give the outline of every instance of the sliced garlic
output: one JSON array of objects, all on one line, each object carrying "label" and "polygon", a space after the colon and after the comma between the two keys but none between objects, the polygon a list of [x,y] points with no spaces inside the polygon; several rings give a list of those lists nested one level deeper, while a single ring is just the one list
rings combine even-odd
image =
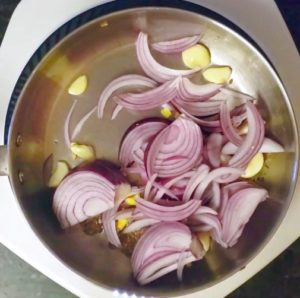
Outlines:
[{"label": "sliced garlic", "polygon": [[52,173],[52,174],[48,182],[48,186],[51,187],[57,187],[68,173],[69,173],[70,170],[68,164],[64,161],[58,161],[56,165],[56,167]]},{"label": "sliced garlic", "polygon": [[160,111],[162,116],[167,119],[169,119],[172,115],[172,109],[171,111],[170,107],[166,106],[163,106]]},{"label": "sliced garlic", "polygon": [[189,48],[182,52],[182,59],[184,64],[188,67],[192,69],[197,68],[201,68],[205,67],[209,65],[211,60],[211,55],[209,50],[205,45],[201,44],[198,44],[194,46],[190,48]]},{"label": "sliced garlic", "polygon": [[210,233],[208,232],[201,232],[197,233],[197,235],[198,239],[202,245],[203,248],[206,253],[208,251],[210,247],[211,241]]},{"label": "sliced garlic", "polygon": [[82,75],[78,77],[78,78],[74,80],[68,89],[68,93],[72,95],[80,95],[84,93],[87,88],[88,82],[87,76],[86,75]]},{"label": "sliced garlic", "polygon": [[213,83],[220,84],[226,83],[229,81],[232,71],[231,67],[227,66],[213,66],[215,67],[206,68],[208,69],[204,70],[202,74],[205,79],[206,80]]},{"label": "sliced garlic", "polygon": [[244,174],[241,176],[244,178],[250,178],[258,174],[263,167],[264,163],[264,157],[262,153],[257,153],[252,159],[249,163],[246,169]]},{"label": "sliced garlic", "polygon": [[71,143],[71,147],[70,147],[72,154],[73,159],[75,159],[78,157],[84,160],[88,160],[88,161],[96,159],[95,152],[92,146],[75,143]]},{"label": "sliced garlic", "polygon": [[137,195],[130,195],[132,196],[128,196],[125,200],[125,203],[129,206],[136,206],[136,199]]}]

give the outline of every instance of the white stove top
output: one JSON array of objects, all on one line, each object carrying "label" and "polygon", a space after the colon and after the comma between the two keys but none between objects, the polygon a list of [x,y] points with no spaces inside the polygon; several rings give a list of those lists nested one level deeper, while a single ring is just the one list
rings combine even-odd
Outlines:
[{"label": "white stove top", "polygon": [[[45,38],[66,21],[85,10],[94,6],[109,1],[93,0],[22,0],[12,17],[0,50],[0,80],[1,84],[0,95],[0,144],[4,140],[4,123],[7,107],[11,93],[20,73],[28,60]],[[246,32],[260,45],[274,65],[285,86],[290,98],[297,98],[300,93],[299,75],[300,65],[299,55],[278,8],[273,0],[254,0],[248,1],[226,0],[192,0],[190,1],[216,11],[234,22]],[[0,177],[1,196],[0,201],[0,242],[44,274],[75,294],[81,297],[117,297],[116,293],[111,293],[84,279],[67,268],[47,250],[31,230],[14,197],[7,177]],[[215,286],[192,295],[185,296],[186,298],[201,297],[217,298],[224,297],[250,278],[271,261],[296,239],[300,236],[300,228],[297,229],[300,210],[300,198],[294,197],[285,219],[270,242],[246,268]],[[300,106],[294,112],[300,116]],[[300,186],[298,185],[295,193],[300,193]]]}]

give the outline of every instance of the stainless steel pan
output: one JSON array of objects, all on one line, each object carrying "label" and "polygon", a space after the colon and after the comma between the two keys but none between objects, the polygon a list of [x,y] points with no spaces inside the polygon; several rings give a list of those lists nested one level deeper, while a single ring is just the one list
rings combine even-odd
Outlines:
[{"label": "stainless steel pan", "polygon": [[[152,1],[159,6],[124,9],[130,6],[139,6],[130,1],[126,4],[118,0],[116,5],[108,4],[91,10],[79,16],[61,28],[49,38],[35,54],[23,72],[15,89],[6,120],[6,130],[7,146],[0,149],[1,172],[8,175],[16,197],[32,228],[48,248],[69,267],[83,276],[104,287],[138,295],[155,296],[178,296],[211,286],[232,274],[244,268],[247,264],[270,239],[283,218],[293,194],[298,168],[298,137],[295,119],[290,102],[278,77],[272,67],[260,52],[238,33],[211,17],[211,12],[204,10],[205,15],[198,13],[200,7],[175,0],[168,9],[168,1]],[[43,175],[44,160],[52,153],[55,160],[63,159],[74,165],[73,161],[63,139],[63,127],[65,119],[74,98],[67,93],[67,88],[72,81],[82,73],[89,76],[89,86],[87,92],[78,98],[78,103],[71,123],[73,127],[78,119],[96,104],[101,91],[106,84],[119,75],[131,72],[141,73],[135,55],[134,46],[135,38],[140,30],[147,31],[154,40],[163,40],[188,35],[205,27],[205,35],[203,41],[210,48],[214,63],[230,65],[233,69],[233,86],[258,98],[258,105],[267,123],[268,134],[285,146],[286,152],[281,154],[268,154],[264,169],[255,181],[270,190],[270,198],[260,206],[248,225],[238,245],[226,251],[215,244],[204,260],[185,270],[183,283],[178,283],[174,273],[146,287],[139,287],[131,277],[130,262],[129,258],[118,250],[109,248],[103,236],[86,236],[79,227],[64,231],[60,229],[51,209],[52,192],[46,187]],[[79,142],[92,144],[97,150],[97,157],[117,161],[118,148],[121,137],[130,124],[144,116],[123,111],[115,121],[111,121],[109,117],[112,107],[110,106],[106,117],[101,121],[93,115],[78,138]],[[165,64],[172,65],[172,59],[161,57]]]}]

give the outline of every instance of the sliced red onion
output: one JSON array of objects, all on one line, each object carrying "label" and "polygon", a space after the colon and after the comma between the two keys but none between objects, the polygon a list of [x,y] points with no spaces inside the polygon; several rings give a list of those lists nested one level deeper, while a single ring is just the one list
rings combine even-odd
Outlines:
[{"label": "sliced red onion", "polygon": [[264,135],[265,131],[264,122],[261,116],[255,106],[252,102],[248,101],[246,104],[248,125],[249,126],[249,130],[242,144],[238,149],[228,164],[232,167],[242,168],[246,166],[249,162],[259,150],[261,147],[264,139]]},{"label": "sliced red onion", "polygon": [[222,219],[225,207],[226,207],[227,203],[229,198],[238,191],[242,190],[242,189],[254,187],[253,186],[250,182],[246,181],[238,181],[240,182],[236,182],[229,184],[228,184],[222,187],[221,194],[222,197],[221,204],[219,212],[219,217]]},{"label": "sliced red onion", "polygon": [[126,167],[135,160],[133,156],[136,151],[142,148],[145,144],[147,145],[150,139],[151,139],[159,132],[166,127],[168,122],[161,119],[150,118],[135,123],[131,126],[129,128],[125,134],[121,143],[119,153],[119,160],[123,167]]},{"label": "sliced red onion", "polygon": [[65,120],[64,127],[64,136],[65,142],[68,147],[70,147],[71,143],[70,134],[70,121],[74,111],[75,107],[77,103],[77,99],[76,101],[75,99],[69,111]]},{"label": "sliced red onion", "polygon": [[239,169],[228,167],[221,167],[216,169],[215,169],[208,174],[200,183],[195,191],[194,198],[201,200],[205,191],[211,182],[216,181],[214,182],[221,183],[229,183],[234,181],[238,179],[243,173],[243,171]]},{"label": "sliced red onion", "polygon": [[134,232],[144,228],[147,227],[151,226],[160,222],[160,220],[158,220],[151,218],[141,218],[143,219],[139,219],[135,221],[134,221],[127,226],[122,232],[122,233],[126,234]]},{"label": "sliced red onion", "polygon": [[192,115],[195,116],[201,117],[210,116],[216,114],[220,112],[220,107],[222,103],[222,101],[216,100],[212,100],[193,102],[185,102],[178,98],[176,98],[172,101],[175,102],[180,106],[186,111]]},{"label": "sliced red onion", "polygon": [[193,46],[193,45],[197,44],[201,37],[201,35],[193,35],[195,36],[191,36],[178,39],[174,40],[157,42],[152,44],[152,48],[157,51],[163,53],[178,53],[182,52],[188,48]]},{"label": "sliced red onion", "polygon": [[250,95],[237,90],[231,89],[227,87],[222,87],[220,90],[221,94],[223,94],[230,97],[239,99],[243,102],[250,100],[255,100],[255,98],[254,97]]},{"label": "sliced red onion", "polygon": [[148,176],[154,175],[152,173],[157,173],[159,177],[165,178],[166,177],[174,177],[182,174],[192,169],[200,161],[203,144],[203,139],[201,129],[192,121],[182,116],[178,118],[171,124],[160,132],[149,145],[148,150],[146,150],[145,159],[145,165]]},{"label": "sliced red onion", "polygon": [[125,75],[118,78],[109,83],[102,92],[99,99],[98,104],[98,116],[99,118],[103,118],[104,110],[106,104],[110,97],[117,91],[122,88],[127,87],[142,87],[153,88],[156,86],[156,82],[147,77],[140,75],[132,74],[128,74],[130,75]]},{"label": "sliced red onion", "polygon": [[137,57],[140,65],[144,71],[149,77],[158,82],[163,83],[167,81],[170,81],[174,79],[179,76],[189,76],[199,71],[199,69],[187,70],[177,70],[173,69],[163,66],[156,61],[153,57],[149,48],[148,41],[148,35],[142,32],[140,32],[138,37],[136,41],[136,47]]},{"label": "sliced red onion", "polygon": [[144,199],[147,200],[149,199],[149,195],[154,182],[157,177],[157,174],[153,174],[148,181],[145,187],[144,195]]},{"label": "sliced red onion", "polygon": [[126,208],[128,209],[124,209],[117,212],[116,213],[114,217],[115,220],[126,219],[131,218],[135,210],[135,208]]},{"label": "sliced red onion", "polygon": [[[177,269],[177,277],[179,281],[182,281],[183,269],[186,264],[192,262],[189,259],[190,257],[192,261],[195,258],[190,251],[186,252],[185,250],[184,252],[180,253],[178,258]],[[190,261],[187,261],[188,260]]]},{"label": "sliced red onion", "polygon": [[219,133],[212,133],[208,136],[207,141],[207,147],[206,145],[207,150],[207,154],[208,160],[212,167],[216,168],[220,167],[221,163],[221,151],[224,139],[223,135]]},{"label": "sliced red onion", "polygon": [[119,95],[114,98],[119,105],[128,109],[138,111],[150,110],[154,108],[158,107],[171,101],[176,95],[176,89],[177,79],[166,82],[158,87],[152,89],[141,93],[128,93]]},{"label": "sliced red onion", "polygon": [[222,86],[218,84],[211,83],[202,85],[195,84],[188,79],[186,78],[179,78],[178,81],[177,90],[177,94],[180,99],[187,102],[193,102],[206,101],[210,98],[217,94]]},{"label": "sliced red onion", "polygon": [[179,111],[184,115],[195,122],[201,126],[201,128],[207,128],[218,129],[218,133],[220,131],[222,131],[219,120],[207,120],[199,118],[196,117],[192,115],[184,109],[174,101],[172,101],[172,103],[176,108]]},{"label": "sliced red onion", "polygon": [[234,246],[237,242],[242,233],[245,226],[248,222],[253,214],[259,203],[263,201],[268,197],[268,193],[265,189],[253,188],[247,188],[239,191],[231,196],[224,210],[224,213],[222,221],[223,228],[222,231],[222,238],[228,247]]},{"label": "sliced red onion", "polygon": [[204,195],[203,204],[209,203],[208,204],[208,206],[215,210],[218,210],[221,204],[221,193],[220,186],[217,182],[213,182],[210,184],[210,188],[209,190],[210,192]]},{"label": "sliced red onion", "polygon": [[75,225],[92,217],[99,215],[109,209],[113,208],[117,189],[126,182],[125,178],[120,174],[118,168],[111,163],[110,162],[97,160],[92,163],[77,167],[64,179],[55,191],[53,202],[53,209],[62,227],[65,228]]},{"label": "sliced red onion", "polygon": [[201,201],[197,200],[191,200],[187,202],[180,205],[174,206],[164,206],[141,199],[137,199],[137,210],[143,213],[147,217],[163,221],[180,221],[187,218],[197,210],[201,204]]},{"label": "sliced red onion", "polygon": [[82,128],[86,122],[97,109],[97,107],[95,107],[92,109],[83,116],[79,121],[75,127],[72,133],[71,139],[73,140],[75,139],[82,129]]},{"label": "sliced red onion", "polygon": [[102,214],[102,221],[103,229],[109,243],[113,244],[116,247],[121,247],[121,243],[116,229],[115,216],[118,208],[116,207],[107,211]]},{"label": "sliced red onion", "polygon": [[207,165],[203,164],[198,169],[190,179],[188,183],[182,198],[183,201],[186,202],[192,197],[192,195],[199,184],[202,182],[209,172],[209,168]]},{"label": "sliced red onion", "polygon": [[[278,143],[269,138],[264,138],[264,140],[258,152],[265,153],[277,153],[284,152],[284,148]],[[238,148],[237,146],[230,142],[229,142],[225,144],[222,149],[222,154],[229,155],[233,155],[237,152]]]},{"label": "sliced red onion", "polygon": [[122,110],[124,108],[120,105],[116,105],[116,106],[112,114],[111,119],[112,120],[114,120]]},{"label": "sliced red onion", "polygon": [[243,139],[238,133],[234,127],[232,123],[230,112],[226,101],[224,101],[221,106],[220,113],[220,121],[223,132],[229,141],[238,146],[240,146],[242,143]]}]

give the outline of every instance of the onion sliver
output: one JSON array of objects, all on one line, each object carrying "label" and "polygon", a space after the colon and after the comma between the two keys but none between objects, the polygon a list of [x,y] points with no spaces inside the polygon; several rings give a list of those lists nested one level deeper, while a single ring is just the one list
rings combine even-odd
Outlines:
[{"label": "onion sliver", "polygon": [[70,124],[71,118],[73,114],[75,107],[77,103],[77,99],[76,101],[75,99],[69,111],[65,120],[64,127],[64,136],[65,142],[68,147],[70,147],[71,143],[70,134]]},{"label": "onion sliver", "polygon": [[116,102],[120,105],[128,109],[137,111],[150,110],[154,108],[158,107],[172,100],[176,95],[176,88],[177,80],[175,80],[166,82],[158,87],[149,90],[141,93],[129,93],[121,94],[115,97]]},{"label": "onion sliver", "polygon": [[118,90],[125,87],[142,87],[153,88],[156,86],[156,82],[147,77],[140,75],[132,74],[128,74],[130,75],[125,75],[118,78],[109,83],[102,92],[99,99],[98,104],[98,117],[101,118],[103,117],[104,111],[105,106],[110,97]]},{"label": "onion sliver", "polygon": [[150,118],[135,123],[128,129],[124,136],[120,146],[119,155],[119,160],[124,168],[131,164],[134,160],[133,154],[138,150],[145,144],[147,145],[150,139],[152,138],[159,132],[166,127],[168,122],[160,119]]},{"label": "onion sliver", "polygon": [[226,243],[228,247],[234,246],[237,242],[242,233],[245,226],[248,222],[257,207],[259,203],[263,201],[268,197],[268,193],[265,189],[253,188],[247,188],[239,191],[230,197],[226,206],[224,210],[224,214],[222,220],[223,229],[222,234],[222,240]]},{"label": "onion sliver", "polygon": [[212,83],[200,85],[192,83],[188,78],[180,78],[178,79],[177,90],[177,94],[180,99],[187,102],[193,102],[206,101],[210,98],[217,94],[222,86],[217,84]]},{"label": "onion sliver", "polygon": [[234,127],[231,120],[230,111],[229,109],[226,101],[222,102],[220,113],[220,121],[223,132],[229,141],[238,146],[242,144],[243,139],[242,138],[238,133]]},{"label": "onion sliver", "polygon": [[117,232],[116,227],[115,217],[117,209],[116,207],[113,208],[107,211],[102,214],[102,219],[103,229],[109,243],[110,243],[117,247],[121,247],[121,243]]},{"label": "onion sliver", "polygon": [[147,217],[163,221],[180,221],[185,219],[195,212],[199,207],[201,205],[201,201],[197,200],[191,200],[187,202],[180,205],[174,206],[164,206],[141,199],[137,199],[137,210],[143,213]]},{"label": "onion sliver", "polygon": [[259,150],[263,144],[264,136],[265,131],[264,122],[261,116],[255,106],[252,102],[248,101],[245,105],[247,110],[247,118],[249,130],[243,142],[234,155],[229,161],[229,166],[234,167],[240,168],[244,168]]},{"label": "onion sliver", "polygon": [[167,41],[163,41],[154,43],[151,45],[153,49],[159,52],[164,53],[178,53],[182,52],[186,49],[194,45],[200,40],[201,36],[202,35],[193,35],[195,36],[184,37],[179,39]]},{"label": "onion sliver", "polygon": [[172,80],[179,76],[189,76],[199,71],[199,69],[187,70],[179,70],[173,69],[163,66],[156,61],[153,57],[149,48],[148,39],[148,35],[142,32],[140,32],[136,41],[136,47],[137,57],[140,65],[144,71],[149,77],[158,82],[164,83],[164,82]]},{"label": "onion sliver", "polygon": [[174,177],[182,174],[190,170],[197,165],[201,156],[203,144],[203,139],[201,130],[199,126],[189,119],[183,116],[181,116],[160,132],[148,146],[148,150],[146,150],[145,159],[145,167],[149,178],[154,173],[163,178],[168,177]]},{"label": "onion sliver", "polygon": [[134,232],[146,227],[151,226],[155,224],[160,222],[160,220],[158,220],[151,218],[141,218],[143,219],[139,219],[135,221],[134,221],[127,226],[122,232],[122,233],[126,234]]},{"label": "onion sliver", "polygon": [[207,155],[209,162],[210,163],[212,167],[217,168],[220,166],[221,162],[221,151],[223,143],[224,137],[219,133],[212,133],[208,136],[207,141],[207,146],[206,144],[207,151]]}]

